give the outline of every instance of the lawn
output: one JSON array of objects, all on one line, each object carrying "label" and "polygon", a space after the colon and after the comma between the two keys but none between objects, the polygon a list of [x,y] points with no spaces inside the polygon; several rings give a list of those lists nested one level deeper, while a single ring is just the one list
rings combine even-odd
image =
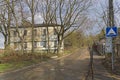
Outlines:
[{"label": "lawn", "polygon": [[[51,57],[57,55],[55,54],[45,54],[41,56],[41,54],[30,54],[18,55],[14,54],[12,55],[8,55],[4,57],[1,57],[1,60],[4,62],[0,63],[0,73],[3,72],[11,71],[14,70],[22,68],[28,66],[35,64],[37,64],[41,62],[41,61],[45,61],[50,59]],[[64,55],[67,54],[72,53],[78,49],[68,49],[70,50],[65,50],[63,54],[62,55],[58,55],[59,57]]]},{"label": "lawn", "polygon": [[35,60],[37,61],[24,61],[18,62],[8,63],[4,63],[0,64],[0,73],[3,72],[4,72],[8,71],[22,68],[28,66],[39,63],[39,61]]},{"label": "lawn", "polygon": [[37,64],[41,62],[42,61],[48,60],[50,58],[47,56],[43,55],[42,57],[39,55],[36,56],[35,54],[25,54],[23,55],[9,55],[1,57],[0,58],[1,63],[0,64],[0,73],[3,72],[5,72],[18,69],[28,66],[35,64]]}]

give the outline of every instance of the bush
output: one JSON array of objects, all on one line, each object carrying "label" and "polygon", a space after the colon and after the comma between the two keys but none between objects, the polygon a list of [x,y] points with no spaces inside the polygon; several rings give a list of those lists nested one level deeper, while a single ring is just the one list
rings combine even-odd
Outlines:
[{"label": "bush", "polygon": [[4,52],[3,56],[5,56],[14,55],[15,53],[15,52],[11,47],[7,47]]}]

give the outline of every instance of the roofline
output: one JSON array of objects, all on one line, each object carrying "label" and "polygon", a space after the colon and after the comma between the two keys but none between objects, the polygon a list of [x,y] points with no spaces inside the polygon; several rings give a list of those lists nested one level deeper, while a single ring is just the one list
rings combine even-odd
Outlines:
[{"label": "roofline", "polygon": [[[49,27],[58,26],[62,26],[58,24],[36,24],[35,23],[34,28],[41,27]],[[18,28],[31,28],[31,26],[18,26]],[[15,27],[10,27],[13,28],[17,28]]]}]

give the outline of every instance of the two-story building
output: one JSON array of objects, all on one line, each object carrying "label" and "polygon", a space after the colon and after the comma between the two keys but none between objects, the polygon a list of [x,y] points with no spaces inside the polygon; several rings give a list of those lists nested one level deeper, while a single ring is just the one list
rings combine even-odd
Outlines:
[{"label": "two-story building", "polygon": [[[38,52],[39,51],[47,51],[48,49],[48,45],[49,45],[49,49],[52,51],[56,50],[58,47],[58,42],[57,35],[55,29],[59,30],[61,26],[60,25],[50,24],[35,24],[34,27],[34,34],[33,32],[34,36],[34,50]],[[15,27],[11,27],[10,32],[10,44],[11,48],[13,48],[15,50],[21,50],[22,48],[21,44],[23,44],[23,47],[25,51],[31,51],[32,47],[32,27],[30,26],[20,26],[19,25],[18,30],[20,34],[20,36],[18,36],[18,32],[17,32]],[[60,49],[62,50],[64,46],[63,47],[63,42],[62,45]],[[49,41],[49,44],[48,43]]]}]

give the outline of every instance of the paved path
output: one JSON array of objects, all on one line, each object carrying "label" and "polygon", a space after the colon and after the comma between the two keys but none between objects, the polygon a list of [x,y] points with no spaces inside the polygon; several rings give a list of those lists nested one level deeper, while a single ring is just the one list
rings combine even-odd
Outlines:
[{"label": "paved path", "polygon": [[104,57],[102,56],[97,55],[94,51],[94,80],[120,80],[120,76],[116,76],[109,73],[108,72],[104,67],[102,64],[102,62],[101,62]]},{"label": "paved path", "polygon": [[59,59],[50,60],[50,61],[42,63],[36,66],[21,70],[12,72],[10,73],[4,74],[0,74],[0,80],[82,80],[82,79],[85,74],[88,67],[89,61],[89,54],[87,50],[85,49],[81,49],[83,50],[80,50],[77,52],[66,57]]}]

